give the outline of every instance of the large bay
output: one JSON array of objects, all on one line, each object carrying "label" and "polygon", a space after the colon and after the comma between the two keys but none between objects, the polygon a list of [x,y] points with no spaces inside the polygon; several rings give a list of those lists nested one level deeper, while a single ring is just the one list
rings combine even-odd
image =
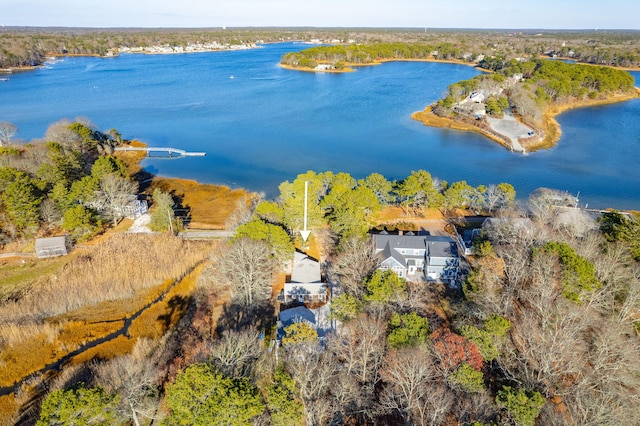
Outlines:
[{"label": "large bay", "polygon": [[412,112],[420,110],[439,97],[449,84],[477,75],[476,69],[462,65],[414,62],[397,62],[361,68],[350,74],[318,74],[286,70],[277,66],[281,54],[308,46],[286,42],[251,50],[171,55],[124,55],[114,58],[67,58],[36,71],[10,75],[8,81],[0,81],[0,121],[9,121],[19,126],[19,139],[41,138],[50,124],[62,118],[88,117],[101,129],[117,128],[125,138],[136,138],[152,146],[166,146],[206,152],[208,156],[175,160],[145,160],[144,165],[150,172],[261,191],[272,197],[277,194],[277,184],[308,170],[346,171],[359,178],[377,171],[392,179],[406,177],[412,170],[425,169],[445,181],[467,180],[471,185],[512,182],[521,199],[540,186],[580,193],[581,202],[593,207],[640,208],[640,100],[570,111],[558,117],[564,134],[556,148],[526,155],[512,153],[478,134],[426,127],[410,118]]}]

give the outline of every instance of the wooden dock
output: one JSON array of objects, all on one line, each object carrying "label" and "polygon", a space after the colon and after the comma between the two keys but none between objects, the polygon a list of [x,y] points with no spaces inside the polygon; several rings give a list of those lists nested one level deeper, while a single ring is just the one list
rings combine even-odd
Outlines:
[{"label": "wooden dock", "polygon": [[[193,157],[201,157],[206,155],[206,152],[191,152],[180,149],[167,147],[116,147],[114,151],[144,151],[148,157],[163,158],[170,158]],[[166,153],[169,155],[161,155],[153,156],[152,153],[155,152],[162,153]]]}]

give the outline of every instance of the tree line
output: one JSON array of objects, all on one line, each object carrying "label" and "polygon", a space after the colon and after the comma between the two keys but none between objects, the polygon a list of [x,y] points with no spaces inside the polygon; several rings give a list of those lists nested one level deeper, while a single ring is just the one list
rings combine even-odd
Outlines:
[{"label": "tree line", "polygon": [[[211,269],[202,276],[193,305],[194,315],[153,349],[142,342],[133,354],[94,365],[91,383],[71,385],[51,392],[41,407],[40,425],[72,418],[115,424],[159,422],[163,424],[278,424],[405,424],[438,425],[455,423],[473,425],[514,424],[636,424],[638,416],[640,277],[635,253],[639,216],[610,212],[596,218],[566,207],[558,192],[540,190],[528,199],[525,210],[502,209],[494,214],[502,218],[479,237],[460,292],[433,284],[407,282],[390,271],[377,271],[375,255],[367,239],[354,235],[326,245],[328,271],[342,291],[333,296],[330,316],[340,323],[336,333],[319,341],[316,330],[303,321],[285,328],[280,349],[268,344],[274,329],[270,280],[281,264],[266,232],[252,232],[241,224],[232,239],[211,256]],[[214,331],[206,324],[212,297],[231,290],[231,300]],[[266,213],[255,208],[240,221],[247,224]],[[253,259],[253,266],[226,269],[244,260]],[[241,270],[245,275],[242,282],[234,280]],[[261,269],[261,276],[247,271]]]},{"label": "tree line", "polygon": [[255,206],[255,220],[274,226],[280,226],[290,235],[295,235],[303,228],[305,191],[305,181],[308,186],[307,220],[309,229],[321,229],[327,225],[338,238],[362,237],[370,230],[375,213],[388,206],[398,206],[409,216],[421,215],[425,208],[437,208],[447,212],[460,208],[486,212],[515,204],[516,192],[512,185],[507,183],[473,186],[464,181],[449,183],[433,176],[425,170],[418,170],[403,179],[390,181],[379,173],[373,173],[363,179],[356,179],[347,173],[318,172],[310,171],[298,175],[295,180],[281,183],[279,187],[280,194],[276,201],[264,201]]},{"label": "tree line", "polygon": [[542,118],[545,107],[551,103],[560,103],[588,99],[599,99],[618,94],[634,93],[634,78],[628,72],[605,67],[597,67],[580,64],[572,64],[561,61],[540,59],[528,60],[508,60],[503,56],[491,56],[483,59],[478,65],[494,72],[490,74],[484,74],[450,85],[441,99],[434,105],[433,112],[441,116],[456,115],[459,111],[455,109],[456,104],[469,96],[472,92],[477,91],[489,94],[484,102],[487,114],[499,117],[503,111],[512,110],[525,119],[538,124]]},{"label": "tree line", "polygon": [[640,65],[640,56],[637,51],[637,47],[630,47],[637,43],[630,34],[626,43],[615,44],[598,36],[583,40],[576,40],[575,35],[569,36],[565,34],[555,35],[561,40],[571,38],[574,43],[568,47],[564,41],[540,34],[539,38],[526,39],[524,34],[501,34],[496,32],[473,34],[462,31],[456,35],[441,33],[437,36],[425,34],[420,41],[396,40],[392,42],[373,42],[319,46],[285,54],[281,59],[281,63],[306,68],[314,68],[318,62],[330,62],[339,70],[347,63],[361,65],[383,60],[422,59],[454,60],[470,63],[488,63],[485,57],[502,57],[505,61],[535,59],[541,56],[552,57],[559,55],[570,58],[576,62],[611,66],[636,67]]},{"label": "tree line", "polygon": [[[120,133],[114,129],[104,132],[97,130],[91,122],[85,119],[74,120],[62,120],[49,126],[42,140],[33,141],[25,145],[10,145],[0,148],[0,243],[4,244],[38,235],[54,234],[61,231],[66,232],[74,242],[86,240],[102,230],[107,223],[117,224],[119,220],[131,213],[126,210],[138,197],[138,184],[124,163],[113,155],[113,148],[123,142]],[[170,195],[157,190],[154,194],[158,207],[152,221],[155,230],[162,230],[180,226],[173,211],[174,203]]]},{"label": "tree line", "polygon": [[637,34],[632,31],[574,31],[570,32],[554,31],[535,32],[527,31],[415,29],[381,29],[343,28],[339,29],[305,28],[160,29],[155,29],[19,28],[1,28],[0,33],[0,68],[41,65],[49,54],[104,55],[120,46],[133,47],[159,45],[184,46],[190,43],[205,43],[214,41],[224,44],[317,40],[328,43],[380,44],[380,52],[371,51],[367,48],[342,51],[338,56],[328,55],[321,50],[317,52],[320,58],[300,58],[302,62],[330,57],[337,62],[346,60],[346,54],[352,55],[353,62],[368,61],[381,53],[380,59],[421,58],[437,50],[439,59],[454,59],[469,62],[477,60],[480,56],[504,55],[507,59],[536,57],[540,55],[569,57],[579,62],[626,67],[636,67],[640,65]]}]

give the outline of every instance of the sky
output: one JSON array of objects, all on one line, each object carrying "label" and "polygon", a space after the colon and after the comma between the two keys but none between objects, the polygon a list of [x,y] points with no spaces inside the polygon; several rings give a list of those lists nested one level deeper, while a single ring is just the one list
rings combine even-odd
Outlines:
[{"label": "sky", "polygon": [[441,28],[571,29],[640,29],[640,2],[636,0],[412,0],[142,0],[0,0],[0,26],[118,27],[300,27],[309,26],[314,27]]}]

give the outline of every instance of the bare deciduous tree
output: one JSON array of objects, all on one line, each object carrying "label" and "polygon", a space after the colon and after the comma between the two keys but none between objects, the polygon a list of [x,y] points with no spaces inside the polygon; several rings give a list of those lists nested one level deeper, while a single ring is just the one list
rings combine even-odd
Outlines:
[{"label": "bare deciduous tree", "polygon": [[124,415],[132,419],[136,425],[140,426],[139,415],[153,420],[157,407],[157,394],[158,388],[157,384],[158,374],[152,360],[148,356],[156,347],[150,340],[139,339],[131,354],[117,357],[96,367],[97,381],[104,386],[109,393],[118,393],[121,397],[121,404],[119,411]]},{"label": "bare deciduous tree", "polygon": [[82,143],[82,138],[78,133],[70,129],[69,126],[73,123],[67,119],[63,119],[49,126],[45,134],[45,142],[59,142],[64,148],[79,150]]},{"label": "bare deciduous tree", "polygon": [[337,360],[328,352],[322,353],[316,344],[301,344],[293,347],[285,352],[285,361],[287,368],[295,382],[304,405],[306,424],[311,425],[325,424],[334,411],[330,395],[330,391],[338,369]]},{"label": "bare deciduous tree", "polygon": [[362,387],[372,392],[379,379],[379,369],[383,360],[386,342],[386,322],[381,319],[377,319],[370,317],[362,317],[353,320],[344,325],[344,331],[339,338],[334,339],[330,347],[336,354],[339,360],[343,363],[344,373],[355,376]]},{"label": "bare deciduous tree", "polygon": [[453,401],[451,392],[447,395],[446,387],[438,381],[439,373],[433,362],[433,356],[427,348],[423,346],[390,351],[385,358],[381,372],[381,376],[386,385],[380,399],[381,405],[387,410],[397,411],[412,424],[427,425],[440,424],[449,410]]},{"label": "bare deciduous tree", "polygon": [[62,216],[59,210],[55,204],[51,199],[47,198],[41,203],[40,208],[40,215],[43,221],[49,229],[53,229],[55,226],[59,226],[62,220]]},{"label": "bare deciduous tree", "polygon": [[272,280],[275,265],[271,255],[271,251],[267,244],[262,241],[245,238],[236,239],[229,245],[220,247],[211,257],[213,264],[213,279],[219,283],[225,283],[229,285],[234,302],[245,308],[254,309],[269,299],[271,294]]},{"label": "bare deciduous tree", "polygon": [[107,174],[100,179],[100,189],[95,193],[94,200],[91,204],[97,210],[105,217],[112,220],[115,225],[124,217],[128,214],[126,209],[136,198],[138,187],[137,183],[125,178],[123,178],[115,174]]},{"label": "bare deciduous tree", "polygon": [[363,281],[375,268],[377,264],[374,247],[370,239],[357,237],[351,237],[341,242],[340,248],[340,252],[333,257],[330,262],[330,271],[332,275],[339,283],[346,293],[359,297],[363,296],[364,290]]},{"label": "bare deciduous tree", "polygon": [[7,122],[0,122],[0,147],[4,145],[9,143],[11,139],[17,132],[17,128],[14,124]]},{"label": "bare deciduous tree", "polygon": [[222,372],[230,377],[250,376],[254,362],[260,356],[261,350],[261,344],[258,331],[252,328],[241,331],[226,331],[221,338],[214,341],[209,344],[209,348],[211,353],[211,361]]}]

